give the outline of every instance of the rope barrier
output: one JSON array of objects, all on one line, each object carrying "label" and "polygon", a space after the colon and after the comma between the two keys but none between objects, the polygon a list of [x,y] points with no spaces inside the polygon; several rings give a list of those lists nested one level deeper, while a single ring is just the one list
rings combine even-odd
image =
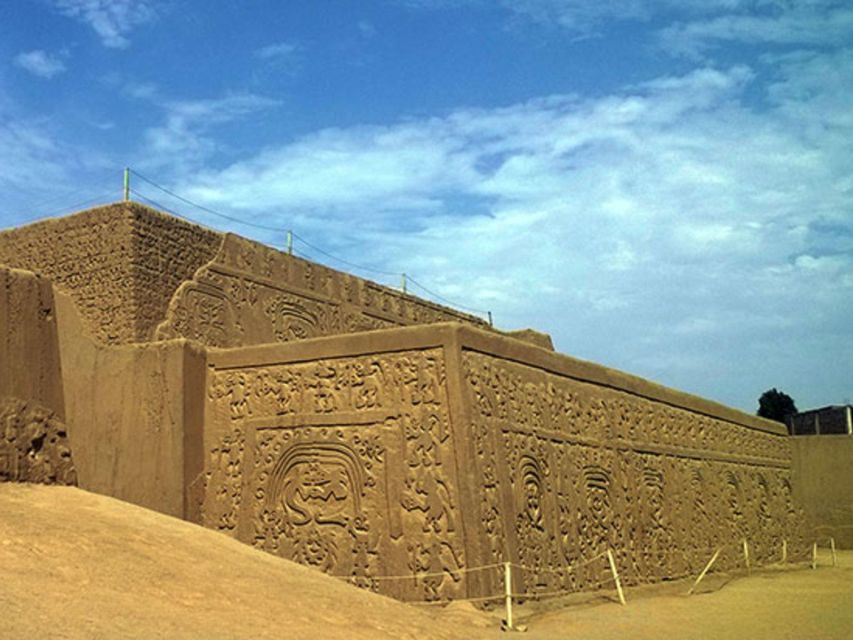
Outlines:
[{"label": "rope barrier", "polygon": [[551,573],[570,573],[582,567],[590,564],[607,556],[607,552],[605,551],[591,558],[574,563],[561,568],[549,568],[543,567],[539,568],[513,563],[509,563],[514,567],[527,571]]},{"label": "rope barrier", "polygon": [[460,309],[479,314],[484,315],[488,314],[488,311],[467,307],[456,302],[443,297],[436,293],[428,289],[410,276],[407,276],[407,280],[428,294],[450,305]]},{"label": "rope barrier", "polygon": [[487,596],[464,598],[456,598],[451,601],[449,600],[445,601],[443,600],[426,602],[422,601],[402,601],[408,604],[419,606],[445,606],[453,602],[482,602],[503,600],[505,596],[503,594],[495,596]]},{"label": "rope barrier", "polygon": [[28,221],[31,223],[63,213],[67,211],[74,211],[91,204],[99,202],[103,202],[108,198],[116,194],[113,190],[77,203],[52,210],[41,214],[37,217]]},{"label": "rope barrier", "polygon": [[[404,580],[445,576],[449,574],[457,581],[456,574],[465,574],[500,568],[504,568],[504,593],[425,602],[411,600],[402,602],[416,606],[445,606],[453,602],[464,602],[475,603],[504,601],[506,608],[505,628],[513,629],[512,605],[514,600],[534,600],[564,596],[578,593],[578,589],[561,589],[546,591],[512,591],[512,568],[523,571],[566,575],[607,557],[611,574],[596,581],[596,588],[600,589],[614,582],[620,603],[624,606],[626,602],[619,573],[611,549],[587,558],[581,558],[572,564],[560,568],[537,567],[511,562],[493,563],[445,571],[369,577],[367,581]],[[743,545],[744,561],[746,565],[739,571],[735,570],[735,575],[749,575],[748,554],[748,539],[743,539],[739,542],[731,542],[712,547],[674,550],[686,556],[688,552],[697,555],[713,548],[714,553],[686,595],[691,595],[724,550],[737,550]],[[639,575],[626,574],[622,577],[631,585],[644,585],[659,584],[665,580],[658,578],[650,578]],[[782,561],[757,565],[766,567],[791,566],[797,562],[784,556]],[[817,541],[811,547],[811,567],[817,568]],[[832,554],[832,567],[838,566],[833,537],[829,538]],[[340,579],[354,580],[356,576],[333,576]],[[726,568],[723,573],[731,574],[732,568]],[[786,539],[782,539],[783,547],[787,550]]]},{"label": "rope barrier", "polygon": [[[494,568],[503,567],[505,563],[496,563],[492,564],[480,565],[473,567],[469,567],[452,570],[447,570],[439,572],[434,572],[418,573],[395,575],[374,576],[362,578],[368,580],[387,580],[418,579],[428,577],[437,577],[444,576],[448,574],[459,573],[465,574]],[[347,576],[337,575],[332,577],[350,580],[355,576]]]},{"label": "rope barrier", "polygon": [[131,174],[139,178],[150,185],[158,189],[180,201],[212,215],[246,226],[268,231],[281,232],[281,228],[256,223],[240,219],[217,211],[191,201],[164,187],[158,184],[134,170],[130,170]]}]

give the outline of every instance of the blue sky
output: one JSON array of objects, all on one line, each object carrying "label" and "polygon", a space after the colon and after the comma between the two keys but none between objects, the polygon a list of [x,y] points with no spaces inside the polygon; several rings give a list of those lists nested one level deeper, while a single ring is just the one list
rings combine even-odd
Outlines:
[{"label": "blue sky", "polygon": [[[491,313],[500,328],[531,327],[551,333],[558,349],[754,412],[760,392],[775,386],[794,396],[800,408],[853,401],[853,3],[831,0],[426,0],[227,2],[161,0],[22,0],[0,4],[0,224],[10,226],[120,197],[122,167],[127,166],[194,202],[239,219],[282,230],[272,232],[228,222],[134,179],[137,194],[207,225],[281,245],[286,229],[344,260],[376,270],[355,272],[397,287],[402,271],[442,297]],[[297,241],[297,251],[335,267],[348,267]]]}]

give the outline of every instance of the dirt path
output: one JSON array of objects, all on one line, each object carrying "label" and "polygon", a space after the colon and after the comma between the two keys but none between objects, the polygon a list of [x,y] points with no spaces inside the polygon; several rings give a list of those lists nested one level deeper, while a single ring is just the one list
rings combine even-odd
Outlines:
[{"label": "dirt path", "polygon": [[582,639],[688,639],[748,638],[752,640],[812,640],[853,638],[853,551],[839,552],[840,567],[829,567],[829,552],[822,552],[820,568],[762,571],[748,578],[710,577],[703,594],[686,598],[684,583],[629,590],[626,608],[610,601],[610,593],[574,596],[569,604],[552,602],[516,607],[517,618],[529,627],[527,633],[509,634],[498,632],[502,612],[483,613],[461,602],[444,609],[413,607],[354,588],[307,568],[264,554],[217,533],[111,499],[70,488],[0,483],[0,638],[96,639],[101,638],[331,638],[527,638],[531,640]]}]

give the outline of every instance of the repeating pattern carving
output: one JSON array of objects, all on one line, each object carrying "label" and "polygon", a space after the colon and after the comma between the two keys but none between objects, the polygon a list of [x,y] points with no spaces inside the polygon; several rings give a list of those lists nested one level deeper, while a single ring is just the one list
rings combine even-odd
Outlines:
[{"label": "repeating pattern carving", "polygon": [[[355,584],[409,598],[452,599],[465,591],[462,570],[465,566],[456,464],[449,418],[444,358],[439,350],[420,351],[214,371],[210,380],[211,416],[223,433],[208,460],[204,523],[245,538],[257,547],[351,579]],[[412,574],[411,580],[393,583],[375,580],[387,574]]]},{"label": "repeating pattern carving", "polygon": [[8,397],[0,398],[0,480],[50,484],[77,485],[77,480],[65,426],[53,412],[35,403]]},{"label": "repeating pattern carving", "polygon": [[0,263],[29,270],[49,278],[61,289],[71,295],[90,333],[102,343],[117,344],[150,339],[157,324],[162,321],[172,295],[183,281],[191,277],[199,267],[213,258],[220,243],[219,234],[158,213],[136,203],[123,203],[93,209],[65,218],[40,222],[26,227],[0,232]]},{"label": "repeating pattern carving", "polygon": [[[544,592],[602,587],[609,583],[609,572],[601,554],[612,548],[626,584],[680,577],[697,572],[716,546],[747,538],[758,562],[777,557],[783,535],[793,553],[802,542],[802,515],[791,499],[788,446],[782,437],[481,354],[463,352],[464,397],[472,416],[466,428],[473,461],[460,461],[450,417],[445,362],[439,349],[214,370],[210,377],[211,418],[222,435],[209,459],[205,522],[269,551],[347,578],[362,586],[408,599],[443,600],[497,592],[502,577],[495,575],[471,584],[463,573],[473,552],[477,565],[512,560],[524,566],[517,589]],[[718,561],[721,567],[741,566],[740,551],[731,545]],[[473,486],[460,487],[456,469],[458,464],[472,465]],[[402,583],[381,581],[383,575],[412,575]],[[461,513],[463,496],[475,513]]]},{"label": "repeating pattern carving", "polygon": [[406,296],[394,290],[324,267],[229,234],[215,260],[197,271],[193,280],[184,284],[174,296],[166,318],[156,331],[159,338],[187,337],[211,346],[236,346],[273,342],[285,342],[314,337],[417,324],[454,320],[485,326],[484,322],[478,318]]},{"label": "repeating pattern carving", "polygon": [[[760,561],[778,557],[783,535],[791,545],[802,544],[803,517],[792,501],[790,486],[790,450],[785,438],[658,403],[621,392],[571,380],[485,355],[465,352],[464,361],[467,395],[473,411],[472,431],[479,476],[484,488],[480,497],[480,519],[490,560],[495,561],[508,554],[527,568],[522,572],[523,587],[529,591],[602,587],[609,577],[604,561],[574,568],[580,559],[592,558],[612,548],[627,584],[685,576],[699,569],[716,546],[749,539],[753,556]],[[730,545],[719,561],[721,566],[741,566],[740,551]],[[513,511],[502,514],[501,482],[505,482]],[[515,553],[508,550],[507,527],[512,529]],[[496,450],[491,443],[496,437],[501,446]]]}]

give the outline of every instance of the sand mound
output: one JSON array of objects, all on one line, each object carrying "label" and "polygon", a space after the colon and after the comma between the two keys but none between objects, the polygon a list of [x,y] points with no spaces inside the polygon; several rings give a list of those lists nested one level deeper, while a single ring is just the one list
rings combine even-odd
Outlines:
[{"label": "sand mound", "polygon": [[[69,487],[0,483],[0,638],[276,638],[459,638],[460,628],[435,613],[360,590],[308,568],[257,551],[218,533],[122,502]],[[476,637],[477,629],[467,628],[464,637]]]}]

